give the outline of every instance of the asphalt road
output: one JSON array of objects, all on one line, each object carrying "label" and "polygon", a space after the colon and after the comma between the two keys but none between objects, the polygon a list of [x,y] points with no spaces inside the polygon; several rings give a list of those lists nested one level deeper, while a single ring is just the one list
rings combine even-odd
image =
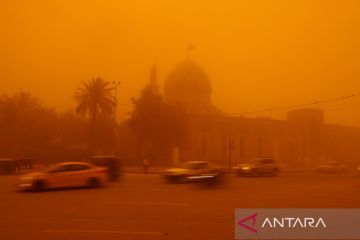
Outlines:
[{"label": "asphalt road", "polygon": [[0,239],[8,240],[17,239],[85,240],[132,239],[182,239],[234,239],[234,208],[330,208],[334,207],[353,208],[360,208],[360,176],[353,174],[344,174],[331,175],[311,173],[294,173],[283,173],[278,177],[244,178],[228,175],[225,182],[221,185],[213,187],[207,187],[200,184],[167,184],[158,175],[126,174],[119,182],[111,183],[106,188],[96,189],[79,189],[51,191],[40,193],[21,193],[16,191],[17,176],[0,176]]}]

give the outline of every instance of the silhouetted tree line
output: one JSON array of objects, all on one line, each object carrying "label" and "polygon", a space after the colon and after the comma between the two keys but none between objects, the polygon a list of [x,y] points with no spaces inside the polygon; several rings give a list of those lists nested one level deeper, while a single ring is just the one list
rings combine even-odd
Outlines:
[{"label": "silhouetted tree line", "polygon": [[10,96],[6,95],[0,96],[0,127],[1,131],[0,138],[0,149],[1,155],[6,156],[26,154],[31,154],[39,149],[46,149],[50,147],[55,143],[58,132],[57,122],[58,118],[54,109],[43,107],[39,101],[39,100],[27,93],[20,93]]},{"label": "silhouetted tree line", "polygon": [[77,104],[75,111],[69,111],[59,114],[52,108],[45,107],[37,98],[28,93],[23,92],[12,95],[0,95],[0,157],[30,157],[42,159],[49,162],[58,161],[79,160],[93,154],[108,155],[112,154],[123,155],[131,159],[133,165],[140,164],[142,159],[146,157],[150,159],[152,164],[163,162],[170,162],[171,148],[180,147],[186,143],[188,131],[188,117],[184,108],[179,104],[166,102],[157,89],[149,85],[144,88],[137,99],[132,99],[133,109],[130,113],[129,119],[120,124],[116,123],[113,115],[115,104],[113,97],[113,88],[104,80],[96,78],[82,84],[75,93],[74,98]]},{"label": "silhouetted tree line", "polygon": [[[89,130],[92,126],[90,122],[80,116],[76,115],[72,110],[61,114],[56,113],[55,109],[44,107],[39,100],[28,93],[21,92],[10,96],[6,95],[0,96],[0,157],[33,157],[49,161],[74,160],[88,156]],[[111,153],[114,142],[114,122],[113,118],[100,115],[96,123],[96,127],[93,132],[94,146],[105,153]]]}]

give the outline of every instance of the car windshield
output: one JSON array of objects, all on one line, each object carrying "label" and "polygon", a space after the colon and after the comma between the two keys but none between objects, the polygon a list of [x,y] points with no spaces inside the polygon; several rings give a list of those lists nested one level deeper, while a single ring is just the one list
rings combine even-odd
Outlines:
[{"label": "car windshield", "polygon": [[187,169],[191,169],[193,170],[203,168],[205,165],[205,163],[200,163],[190,162],[186,162],[182,164],[181,167]]},{"label": "car windshield", "polygon": [[275,161],[273,159],[269,158],[257,158],[252,160],[248,163],[255,164],[268,164],[275,163]]},{"label": "car windshield", "polygon": [[258,164],[263,163],[263,159],[254,159],[249,161],[246,163],[253,164]]}]

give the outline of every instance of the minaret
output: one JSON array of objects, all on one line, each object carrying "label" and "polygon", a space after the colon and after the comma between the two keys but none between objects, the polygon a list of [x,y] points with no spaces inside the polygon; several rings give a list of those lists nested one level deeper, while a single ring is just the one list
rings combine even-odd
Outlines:
[{"label": "minaret", "polygon": [[154,64],[151,69],[150,72],[150,85],[154,92],[157,93],[158,93],[159,90],[159,86],[157,82],[157,69],[155,64]]}]

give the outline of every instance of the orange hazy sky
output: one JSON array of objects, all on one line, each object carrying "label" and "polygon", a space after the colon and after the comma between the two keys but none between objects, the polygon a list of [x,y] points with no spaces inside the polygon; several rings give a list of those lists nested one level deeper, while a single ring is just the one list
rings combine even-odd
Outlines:
[{"label": "orange hazy sky", "polygon": [[[246,1],[234,0],[211,1],[199,0],[92,0],[80,1],[58,0],[0,1],[0,94],[28,91],[39,98],[48,106],[54,106],[60,111],[74,107],[73,94],[80,82],[98,76],[110,81],[117,80],[123,82],[119,89],[120,101],[119,111],[123,118],[130,109],[130,97],[136,96],[147,81],[151,64],[156,63],[159,73],[159,84],[163,83],[170,70],[185,58],[188,44],[192,43],[197,47],[190,57],[203,67],[210,77],[213,85],[213,102],[226,113],[233,114],[265,108],[304,103],[346,95],[360,93],[360,1],[302,0],[270,1],[250,0]],[[360,97],[317,106],[326,109],[327,122],[360,126]],[[284,111],[251,116],[267,116],[281,118],[286,115]]]}]

